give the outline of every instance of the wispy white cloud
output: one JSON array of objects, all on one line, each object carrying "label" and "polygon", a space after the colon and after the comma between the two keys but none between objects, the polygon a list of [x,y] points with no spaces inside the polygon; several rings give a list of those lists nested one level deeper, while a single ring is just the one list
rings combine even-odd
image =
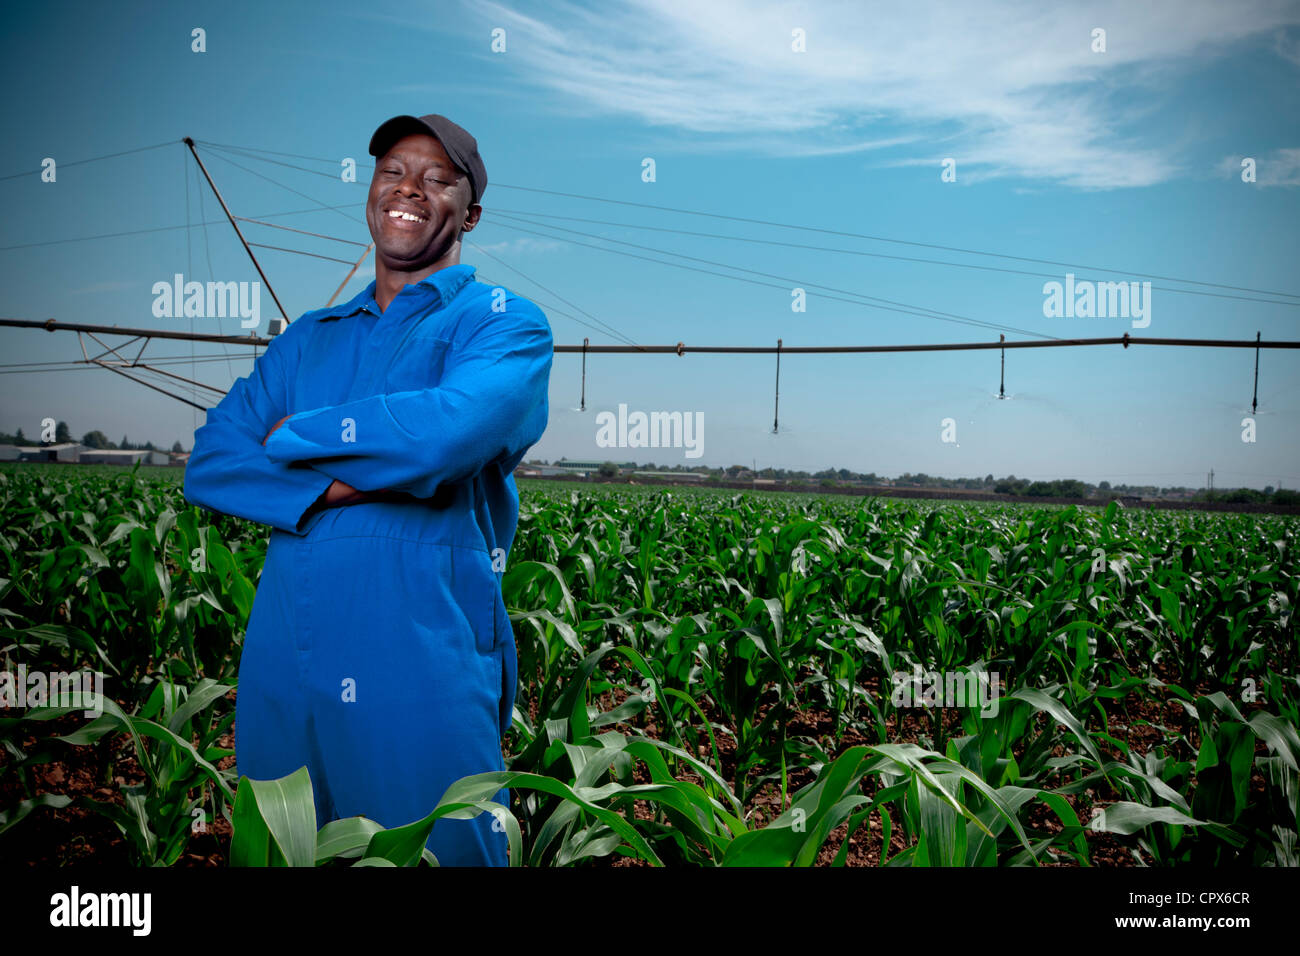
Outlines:
[{"label": "wispy white cloud", "polygon": [[529,237],[522,237],[493,243],[480,243],[466,244],[466,251],[468,255],[476,251],[480,251],[495,255],[506,255],[522,253],[538,253],[556,251],[566,248],[566,244],[560,241],[536,239]]},{"label": "wispy white cloud", "polygon": [[[559,94],[558,109],[636,119],[669,132],[690,131],[692,149],[753,148],[773,155],[814,155],[893,149],[879,164],[959,162],[959,183],[1003,176],[1045,180],[1083,188],[1139,187],[1177,176],[1184,168],[1179,145],[1151,131],[1148,123],[1156,102],[1176,92],[1180,80],[1206,67],[1215,58],[1257,35],[1272,43],[1280,57],[1297,60],[1297,42],[1288,30],[1300,22],[1300,7],[1280,0],[1240,6],[1215,1],[1109,2],[1070,10],[1033,0],[1001,0],[977,5],[949,0],[867,7],[848,0],[814,6],[758,0],[632,0],[624,5],[557,0],[542,14],[520,12],[494,0],[477,0],[460,29],[482,46],[484,56],[495,56],[514,67],[514,75]],[[491,27],[504,27],[508,36],[505,55],[486,52]],[[792,51],[792,31],[801,28],[806,36],[806,53]],[[1105,29],[1106,52],[1093,52],[1093,29]]]},{"label": "wispy white cloud", "polygon": [[1300,185],[1300,148],[1278,149],[1265,156],[1261,162],[1257,174],[1257,182],[1262,185],[1269,186],[1281,185],[1292,186]]},{"label": "wispy white cloud", "polygon": [[[1250,158],[1255,159],[1255,186],[1300,186],[1300,148],[1283,148]],[[1229,156],[1222,159],[1217,167],[1220,174],[1232,178],[1240,178],[1244,170],[1242,163],[1246,157],[1240,156]]]},{"label": "wispy white cloud", "polygon": [[1300,67],[1300,29],[1290,30],[1282,28],[1276,31],[1274,38],[1275,42],[1274,49],[1279,56],[1295,64]]}]

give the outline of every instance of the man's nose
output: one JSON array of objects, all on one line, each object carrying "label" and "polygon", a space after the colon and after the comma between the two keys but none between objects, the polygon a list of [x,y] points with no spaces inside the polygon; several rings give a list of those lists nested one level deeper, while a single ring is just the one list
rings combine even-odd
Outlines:
[{"label": "man's nose", "polygon": [[404,176],[398,184],[397,188],[404,193],[408,195],[422,195],[422,190],[421,185],[419,180],[413,176]]}]

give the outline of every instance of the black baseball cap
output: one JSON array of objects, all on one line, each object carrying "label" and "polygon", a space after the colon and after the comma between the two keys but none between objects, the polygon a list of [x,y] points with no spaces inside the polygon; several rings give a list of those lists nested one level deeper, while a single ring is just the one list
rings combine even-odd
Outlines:
[{"label": "black baseball cap", "polygon": [[380,125],[372,136],[369,147],[369,154],[378,157],[385,155],[395,142],[408,135],[425,134],[434,136],[441,144],[451,161],[466,174],[470,182],[474,203],[479,203],[487,184],[486,168],[479,154],[476,140],[469,132],[444,116],[437,114],[421,116],[402,115],[391,118]]}]

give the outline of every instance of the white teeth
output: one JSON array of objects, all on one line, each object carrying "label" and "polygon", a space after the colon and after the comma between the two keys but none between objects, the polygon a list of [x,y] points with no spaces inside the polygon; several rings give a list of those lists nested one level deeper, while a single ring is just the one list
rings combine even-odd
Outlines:
[{"label": "white teeth", "polygon": [[400,218],[406,221],[417,222],[424,222],[425,220],[412,214],[403,212],[398,210],[390,210],[388,214],[390,218]]}]

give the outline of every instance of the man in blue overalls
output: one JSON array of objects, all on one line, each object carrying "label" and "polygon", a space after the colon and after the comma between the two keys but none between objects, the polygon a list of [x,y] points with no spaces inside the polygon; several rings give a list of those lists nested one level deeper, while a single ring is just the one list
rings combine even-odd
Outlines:
[{"label": "man in blue overalls", "polygon": [[[453,781],[471,774],[504,769],[500,741],[511,722],[518,669],[514,641],[498,578],[516,531],[519,501],[512,472],[546,428],[553,343],[546,316],[531,302],[474,280],[474,268],[460,263],[461,237],[479,222],[486,173],[473,136],[441,115],[395,117],[379,126],[369,146],[377,161],[367,200],[367,220],[375,245],[375,281],[346,305],[306,313],[272,341],[247,378],[238,380],[197,431],[183,486],[186,498],[200,506],[271,525],[272,531],[242,654],[236,716],[237,772],[254,779],[280,778],[305,765],[312,776],[319,823],[360,814],[391,828],[426,817]],[[440,820],[427,843],[442,865],[505,865],[507,836],[489,813],[470,820]]]}]

